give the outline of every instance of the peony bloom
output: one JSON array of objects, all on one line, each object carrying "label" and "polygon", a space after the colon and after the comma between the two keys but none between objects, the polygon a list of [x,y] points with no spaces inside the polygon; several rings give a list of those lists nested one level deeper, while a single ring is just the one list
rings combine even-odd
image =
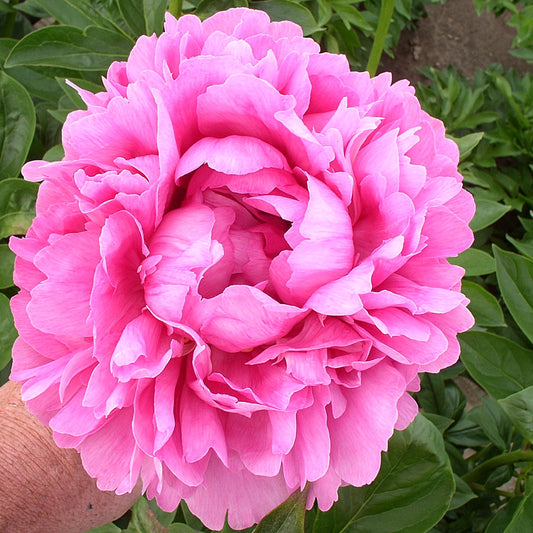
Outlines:
[{"label": "peony bloom", "polygon": [[469,328],[473,321],[459,288],[463,270],[446,262],[472,244],[473,199],[462,187],[456,144],[445,138],[443,124],[424,113],[406,80],[392,85],[388,73],[371,79],[367,73],[350,72],[346,57],[324,53],[291,22],[271,23],[263,11],[231,9],[202,22],[195,16],[167,17],[163,35],[140,38],[127,61],[112,64],[101,94],[79,91],[89,108],[71,113],[63,129],[64,160],[57,162],[34,161],[23,168],[27,180],[41,180],[36,217],[25,239],[11,239],[16,258],[15,279],[21,290],[11,303],[20,336],[15,344],[12,378],[23,384],[23,397],[31,411],[52,428],[58,446],[77,448],[87,471],[102,490],[131,491],[140,477],[149,498],[155,497],[162,509],[173,510],[182,498],[210,529],[222,529],[226,513],[231,527],[241,529],[256,522],[295,491],[309,484],[307,505],[329,509],[341,485],[371,483],[380,469],[380,456],[394,430],[407,427],[418,411],[409,391],[418,390],[418,372],[435,372],[455,362],[460,354],[456,334]]}]

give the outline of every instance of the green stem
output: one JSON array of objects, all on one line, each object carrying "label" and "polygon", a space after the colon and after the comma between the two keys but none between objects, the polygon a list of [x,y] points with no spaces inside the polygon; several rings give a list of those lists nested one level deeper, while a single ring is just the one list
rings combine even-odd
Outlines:
[{"label": "green stem", "polygon": [[506,464],[510,464],[523,461],[533,461],[533,451],[525,450],[517,450],[494,457],[481,464],[463,476],[462,477],[465,482],[470,483],[475,481],[485,472]]},{"label": "green stem", "polygon": [[389,27],[391,22],[395,4],[395,0],[382,0],[379,18],[376,33],[368,61],[367,70],[373,77],[376,73],[384,47]]},{"label": "green stem", "polygon": [[[6,15],[5,21],[2,33],[2,37],[8,37],[8,38],[12,37],[16,19],[17,12],[13,11]],[[8,3],[13,6],[19,3],[19,0],[12,0]]]},{"label": "green stem", "polygon": [[182,14],[182,0],[170,0],[169,8],[168,9],[169,13],[173,15],[175,18],[179,18]]},{"label": "green stem", "polygon": [[508,498],[511,498],[516,496],[517,495],[513,492],[505,491],[497,489],[495,489],[488,491],[487,490],[483,485],[476,483],[471,483],[470,486],[474,489],[480,492],[489,492],[496,495],[501,496]]}]

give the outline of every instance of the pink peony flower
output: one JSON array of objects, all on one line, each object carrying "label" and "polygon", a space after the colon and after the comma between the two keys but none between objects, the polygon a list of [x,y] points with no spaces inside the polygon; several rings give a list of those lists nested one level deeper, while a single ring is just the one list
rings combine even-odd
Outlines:
[{"label": "pink peony flower", "polygon": [[243,528],[256,522],[295,491],[310,483],[307,504],[329,509],[341,485],[361,486],[374,480],[380,468],[380,456],[394,430],[407,427],[418,410],[409,393],[419,387],[418,372],[435,372],[455,362],[460,354],[456,335],[474,323],[460,289],[463,270],[446,262],[472,244],[473,199],[462,187],[456,144],[445,138],[443,125],[423,112],[407,81],[392,84],[389,73],[370,79],[367,73],[350,72],[346,57],[324,53],[291,22],[271,23],[263,11],[231,9],[202,22],[195,16],[167,17],[163,35],[140,38],[127,61],[112,64],[102,93],[79,91],[89,108],[71,113],[63,129],[64,159],[59,162],[32,161],[23,168],[26,179],[41,180],[36,217],[25,239],[11,239],[16,258],[15,279],[21,290],[11,303],[20,336],[15,344],[12,378],[23,384],[23,397],[31,411],[53,429],[57,445],[79,450],[85,468],[102,490],[131,491],[140,477],[149,498],[155,497],[162,509],[173,510],[182,498],[210,529],[221,529],[226,515],[232,528]]}]

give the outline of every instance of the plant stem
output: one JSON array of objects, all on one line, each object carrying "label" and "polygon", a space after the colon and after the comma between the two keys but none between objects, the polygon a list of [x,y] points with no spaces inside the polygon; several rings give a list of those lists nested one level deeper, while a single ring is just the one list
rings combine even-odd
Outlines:
[{"label": "plant stem", "polygon": [[[6,37],[8,38],[12,37],[16,19],[17,12],[14,11],[7,14],[5,20],[4,27],[2,33],[2,37]],[[19,3],[19,0],[10,0],[9,5],[13,6]]]},{"label": "plant stem", "polygon": [[395,0],[382,0],[379,18],[376,33],[368,61],[367,70],[371,76],[375,76],[384,47],[389,27],[391,22],[395,4]]},{"label": "plant stem", "polygon": [[182,0],[170,0],[169,8],[168,9],[169,13],[173,15],[175,18],[179,18],[181,16],[182,12]]},{"label": "plant stem", "polygon": [[472,483],[470,484],[471,488],[472,488],[481,492],[489,492],[496,495],[501,496],[508,498],[511,498],[516,496],[517,495],[513,492],[505,491],[497,489],[496,489],[489,491],[482,485],[477,483]]},{"label": "plant stem", "polygon": [[494,457],[481,464],[463,476],[462,479],[469,484],[475,481],[485,472],[506,464],[510,464],[523,461],[533,461],[533,451],[525,450],[517,450]]}]

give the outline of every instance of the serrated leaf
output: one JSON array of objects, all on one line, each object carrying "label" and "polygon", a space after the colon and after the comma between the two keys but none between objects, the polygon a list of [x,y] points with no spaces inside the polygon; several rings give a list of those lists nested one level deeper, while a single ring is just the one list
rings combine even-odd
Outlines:
[{"label": "serrated leaf", "polygon": [[301,492],[299,491],[293,494],[283,503],[266,516],[253,531],[253,533],[303,533],[304,527],[305,510],[307,494],[307,489]]},{"label": "serrated leaf", "polygon": [[498,401],[506,412],[518,430],[525,438],[531,442],[533,442],[533,386],[532,386]]},{"label": "serrated leaf", "polygon": [[455,485],[453,475],[440,433],[427,419],[419,415],[405,431],[395,433],[389,443],[389,452],[382,455],[382,465],[379,475],[372,484],[360,488],[352,487],[341,488],[339,492],[339,500],[329,512],[317,514],[313,528],[313,533],[377,533],[401,532],[406,533],[420,533],[425,532],[438,522],[446,511],[455,490]]},{"label": "serrated leaf", "polygon": [[527,258],[523,256],[502,250],[495,246],[492,247],[496,262],[496,272],[499,286],[505,303],[511,314],[523,332],[532,343],[533,341],[533,260]]},{"label": "serrated leaf", "polygon": [[5,63],[6,68],[18,66],[41,66],[58,67],[77,70],[106,70],[112,61],[126,60],[133,45],[132,41],[113,31],[98,27],[91,26],[83,30],[73,26],[61,25],[63,26],[48,26],[35,31],[25,36],[11,51]]},{"label": "serrated leaf", "polygon": [[35,111],[31,98],[22,85],[4,72],[0,72],[0,179],[17,177],[25,160],[32,142],[35,128]]},{"label": "serrated leaf", "polygon": [[463,280],[462,285],[462,291],[470,300],[468,308],[475,317],[475,322],[477,326],[492,327],[506,327],[503,312],[495,296],[479,285],[473,282],[467,280]]},{"label": "serrated leaf", "polygon": [[459,335],[462,351],[461,358],[470,375],[492,396],[497,399],[504,398],[533,385],[533,350],[529,350],[506,338],[491,333],[478,331],[469,331]]},{"label": "serrated leaf", "polygon": [[495,272],[495,260],[490,254],[481,250],[475,248],[471,248],[466,250],[454,258],[450,258],[449,263],[460,266],[464,268],[466,276],[479,276],[489,274]]},{"label": "serrated leaf", "polygon": [[11,359],[11,351],[13,343],[17,336],[17,332],[14,326],[13,320],[9,304],[9,299],[2,293],[0,293],[0,370],[4,368]]},{"label": "serrated leaf", "polygon": [[476,198],[476,213],[470,223],[470,228],[475,232],[489,226],[495,222],[512,209],[511,206],[505,205],[495,201],[486,199],[480,199]]}]

